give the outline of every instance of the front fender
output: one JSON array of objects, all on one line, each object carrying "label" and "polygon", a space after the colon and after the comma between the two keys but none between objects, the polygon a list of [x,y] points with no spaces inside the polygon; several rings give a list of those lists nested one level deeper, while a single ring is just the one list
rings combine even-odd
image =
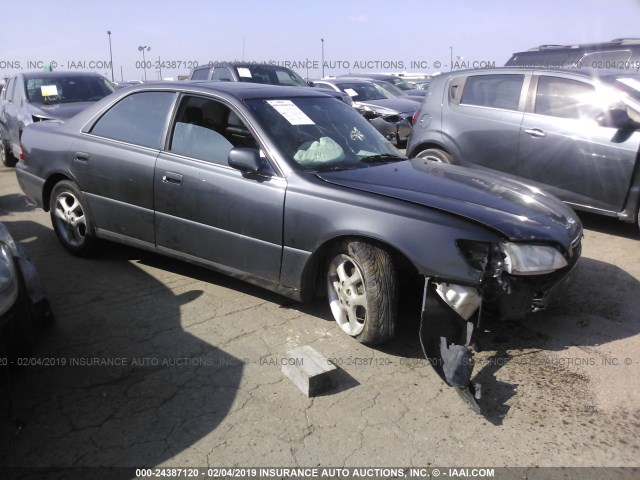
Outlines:
[{"label": "front fender", "polygon": [[457,248],[456,241],[461,239],[485,242],[496,242],[503,239],[499,234],[471,221],[446,212],[383,196],[332,185],[318,180],[312,185],[298,183],[297,179],[289,182],[285,206],[283,243],[284,248],[280,283],[300,289],[312,263],[328,246],[345,237],[365,238],[394,250],[406,258],[421,275],[468,285],[477,285],[482,273],[471,267]]}]

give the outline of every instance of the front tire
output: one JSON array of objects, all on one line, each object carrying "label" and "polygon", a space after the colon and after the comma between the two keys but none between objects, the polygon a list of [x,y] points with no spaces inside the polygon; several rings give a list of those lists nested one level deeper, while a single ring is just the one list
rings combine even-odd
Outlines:
[{"label": "front tire", "polygon": [[361,241],[346,241],[332,251],[326,271],[326,277],[329,305],[335,320],[343,331],[364,344],[379,344],[394,337],[398,307],[398,293],[396,271],[390,253],[378,247]]},{"label": "front tire", "polygon": [[417,154],[414,158],[419,158],[440,163],[454,164],[455,163],[452,156],[443,150],[436,148],[430,148],[422,151]]},{"label": "front tire", "polygon": [[96,241],[93,224],[85,199],[79,188],[73,181],[64,180],[57,183],[52,190],[50,200],[50,212],[52,224],[57,237],[65,249],[76,256],[86,256],[93,253],[94,247]]}]

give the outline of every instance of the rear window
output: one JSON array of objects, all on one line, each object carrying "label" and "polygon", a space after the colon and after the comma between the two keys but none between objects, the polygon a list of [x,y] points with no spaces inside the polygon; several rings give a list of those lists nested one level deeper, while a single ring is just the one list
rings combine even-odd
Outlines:
[{"label": "rear window", "polygon": [[499,74],[497,75],[481,75],[469,76],[466,80],[462,94],[460,104],[479,106],[511,110],[518,110],[518,106],[525,75],[517,74]]},{"label": "rear window", "polygon": [[167,119],[175,96],[173,92],[143,92],[130,95],[121,100],[105,113],[92,128],[91,133],[95,135],[134,144],[157,149],[161,149]]}]

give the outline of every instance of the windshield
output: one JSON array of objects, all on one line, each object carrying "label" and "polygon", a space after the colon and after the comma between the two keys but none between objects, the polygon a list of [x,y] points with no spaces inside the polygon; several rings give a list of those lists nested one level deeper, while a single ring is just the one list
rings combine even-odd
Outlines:
[{"label": "windshield", "polygon": [[240,81],[245,82],[269,84],[275,85],[296,86],[308,86],[304,79],[293,71],[283,67],[279,67],[259,65],[249,65],[245,66],[237,66],[237,70]]},{"label": "windshield", "polygon": [[51,104],[96,101],[115,91],[115,89],[107,79],[97,76],[67,76],[63,77],[51,77],[29,78],[25,79],[24,83],[28,99],[30,103],[47,105]]},{"label": "windshield", "polygon": [[402,90],[411,90],[414,88],[412,85],[398,77],[393,77],[388,81],[397,87]]},{"label": "windshield", "polygon": [[349,95],[354,101],[359,102],[394,98],[396,97],[374,83],[368,82],[358,82],[356,83],[341,83],[337,85],[341,90]]},{"label": "windshield", "polygon": [[255,99],[247,100],[247,104],[255,114],[263,128],[278,146],[282,154],[294,164],[306,171],[323,171],[349,169],[372,166],[376,164],[407,159],[404,155],[394,147],[358,113],[343,102],[330,98],[307,97],[287,99]]},{"label": "windshield", "polygon": [[395,97],[407,96],[407,94],[402,90],[396,86],[388,82],[382,81],[375,82],[375,84],[379,86]]}]

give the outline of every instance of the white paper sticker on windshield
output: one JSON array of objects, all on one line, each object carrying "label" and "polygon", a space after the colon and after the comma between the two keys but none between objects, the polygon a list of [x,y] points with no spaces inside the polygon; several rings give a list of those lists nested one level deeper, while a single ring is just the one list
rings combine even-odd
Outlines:
[{"label": "white paper sticker on windshield", "polygon": [[314,125],[315,123],[297,106],[290,100],[268,100],[267,102],[287,120],[293,125]]},{"label": "white paper sticker on windshield", "polygon": [[354,90],[350,88],[346,88],[344,91],[350,96],[353,97],[358,96],[358,93]]},{"label": "white paper sticker on windshield", "polygon": [[640,83],[638,80],[631,78],[626,78],[622,77],[624,78],[617,78],[617,81],[626,85],[632,88],[637,91],[640,91]]},{"label": "white paper sticker on windshield", "polygon": [[240,67],[236,70],[238,70],[238,75],[241,77],[248,78],[252,78],[251,72],[250,72],[249,68],[244,67]]},{"label": "white paper sticker on windshield", "polygon": [[45,86],[41,86],[41,93],[43,97],[54,96],[58,96],[57,86],[55,85],[49,85]]}]

